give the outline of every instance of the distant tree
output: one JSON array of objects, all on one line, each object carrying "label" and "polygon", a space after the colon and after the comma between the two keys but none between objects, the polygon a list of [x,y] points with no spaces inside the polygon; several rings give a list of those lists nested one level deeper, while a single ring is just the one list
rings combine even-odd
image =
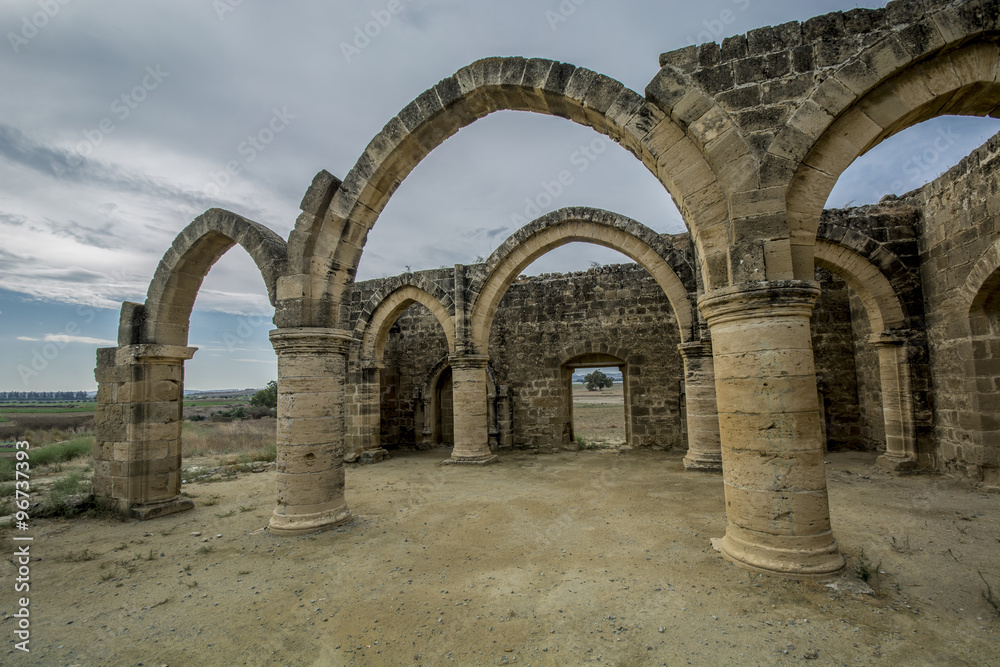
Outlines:
[{"label": "distant tree", "polygon": [[590,391],[596,391],[603,390],[603,388],[609,388],[613,386],[613,379],[598,369],[588,374],[583,378],[587,389]]},{"label": "distant tree", "polygon": [[272,379],[265,388],[258,391],[251,397],[250,404],[254,406],[262,406],[272,408],[277,407],[277,382]]}]

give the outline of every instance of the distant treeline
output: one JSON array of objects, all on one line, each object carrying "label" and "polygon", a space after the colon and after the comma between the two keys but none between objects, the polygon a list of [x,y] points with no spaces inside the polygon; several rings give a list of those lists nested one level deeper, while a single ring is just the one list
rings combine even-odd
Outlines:
[{"label": "distant treeline", "polygon": [[69,391],[41,392],[33,391],[29,392],[21,391],[10,391],[8,392],[0,392],[0,401],[66,401],[70,400],[75,401],[82,401],[89,400],[87,392],[83,391]]}]

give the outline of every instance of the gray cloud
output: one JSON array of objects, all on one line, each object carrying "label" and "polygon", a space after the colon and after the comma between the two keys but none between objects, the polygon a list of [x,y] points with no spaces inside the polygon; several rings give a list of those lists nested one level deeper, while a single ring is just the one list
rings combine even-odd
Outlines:
[{"label": "gray cloud", "polygon": [[234,206],[234,202],[221,201],[194,190],[180,188],[153,177],[83,156],[76,152],[46,145],[31,139],[18,129],[8,125],[0,124],[0,156],[52,178],[88,185],[94,185],[124,193],[134,194],[184,205],[196,210],[219,206]]}]

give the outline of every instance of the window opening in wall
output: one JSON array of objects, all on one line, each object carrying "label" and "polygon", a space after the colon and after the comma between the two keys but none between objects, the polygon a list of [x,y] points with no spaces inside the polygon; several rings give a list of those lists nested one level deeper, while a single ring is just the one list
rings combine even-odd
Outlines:
[{"label": "window opening in wall", "polygon": [[627,441],[624,389],[624,367],[605,366],[601,367],[569,367],[571,378],[571,437],[581,449],[604,449],[625,445]]}]

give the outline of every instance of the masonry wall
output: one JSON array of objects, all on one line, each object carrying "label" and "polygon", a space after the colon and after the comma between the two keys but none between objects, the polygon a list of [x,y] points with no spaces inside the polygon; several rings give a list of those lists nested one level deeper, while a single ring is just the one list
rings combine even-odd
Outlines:
[{"label": "masonry wall", "polygon": [[972,298],[976,293],[994,300],[999,291],[995,278],[990,277],[998,263],[994,246],[1000,239],[1000,184],[996,175],[1000,158],[1000,134],[932,183],[912,196],[924,209],[920,238],[923,289],[927,307],[927,329],[935,399],[933,407],[936,467],[966,475],[993,487],[1000,485],[1000,458],[997,435],[1000,407],[997,403],[997,378],[1000,374],[1000,343],[998,339],[996,308],[987,308],[985,319],[972,317]]},{"label": "masonry wall", "polygon": [[650,275],[638,265],[614,265],[566,275],[547,275],[519,280],[512,285],[500,305],[492,328],[489,349],[498,381],[511,386],[515,447],[545,448],[568,443],[569,397],[561,362],[567,358],[598,350],[616,350],[625,362],[630,403],[632,446],[667,448],[687,446],[680,441],[680,384],[684,370],[677,346],[680,342],[679,330],[669,301]]},{"label": "masonry wall", "polygon": [[812,340],[817,376],[817,384],[823,402],[827,449],[832,450],[867,448],[867,444],[862,437],[863,429],[861,413],[859,406],[857,375],[854,368],[855,344],[850,305],[850,289],[845,282],[823,269],[816,269],[816,280],[820,282],[822,295],[812,317]]},{"label": "masonry wall", "polygon": [[[922,208],[912,197],[898,198],[890,194],[877,204],[844,209],[824,210],[818,232],[819,237],[845,246],[856,252],[874,265],[890,283],[907,317],[907,328],[912,333],[909,358],[915,427],[918,451],[928,454],[934,449],[931,408],[932,404],[928,348],[923,334],[925,305],[921,279],[921,260],[918,240]],[[885,450],[885,431],[881,397],[881,383],[877,348],[867,339],[872,332],[869,315],[855,292],[849,289],[851,326],[853,331],[860,432],[859,436],[861,448]]]},{"label": "masonry wall", "polygon": [[[448,356],[447,340],[437,319],[422,304],[414,304],[403,313],[391,329],[386,345],[381,385],[382,400],[381,439],[384,447],[395,447],[420,442],[423,430],[434,418],[431,397],[424,394],[435,388],[433,384],[437,378],[435,370],[443,368]],[[450,442],[449,431],[445,431],[442,441]]]},{"label": "masonry wall", "polygon": [[[569,443],[569,395],[562,364],[567,358],[591,351],[614,350],[626,361],[631,444],[639,447],[686,448],[681,421],[682,361],[676,347],[681,340],[672,308],[653,278],[641,267],[631,264],[602,267],[585,272],[519,278],[510,288],[497,311],[489,343],[490,368],[495,384],[507,386],[511,397],[513,446],[544,449]],[[447,346],[441,326],[426,308],[418,304],[407,309],[392,327],[386,345],[382,374],[381,443],[388,448],[418,444],[434,418],[434,381],[446,360]],[[825,272],[819,272],[823,293],[815,312],[813,342],[826,405],[828,445],[831,449],[873,448],[873,443],[864,440],[854,359],[856,337],[851,325],[849,290],[845,283]],[[385,287],[385,279],[357,284],[353,302],[358,315],[372,294]],[[452,268],[421,272],[421,279],[445,281]],[[480,265],[467,267],[468,275],[475,275]]]}]

